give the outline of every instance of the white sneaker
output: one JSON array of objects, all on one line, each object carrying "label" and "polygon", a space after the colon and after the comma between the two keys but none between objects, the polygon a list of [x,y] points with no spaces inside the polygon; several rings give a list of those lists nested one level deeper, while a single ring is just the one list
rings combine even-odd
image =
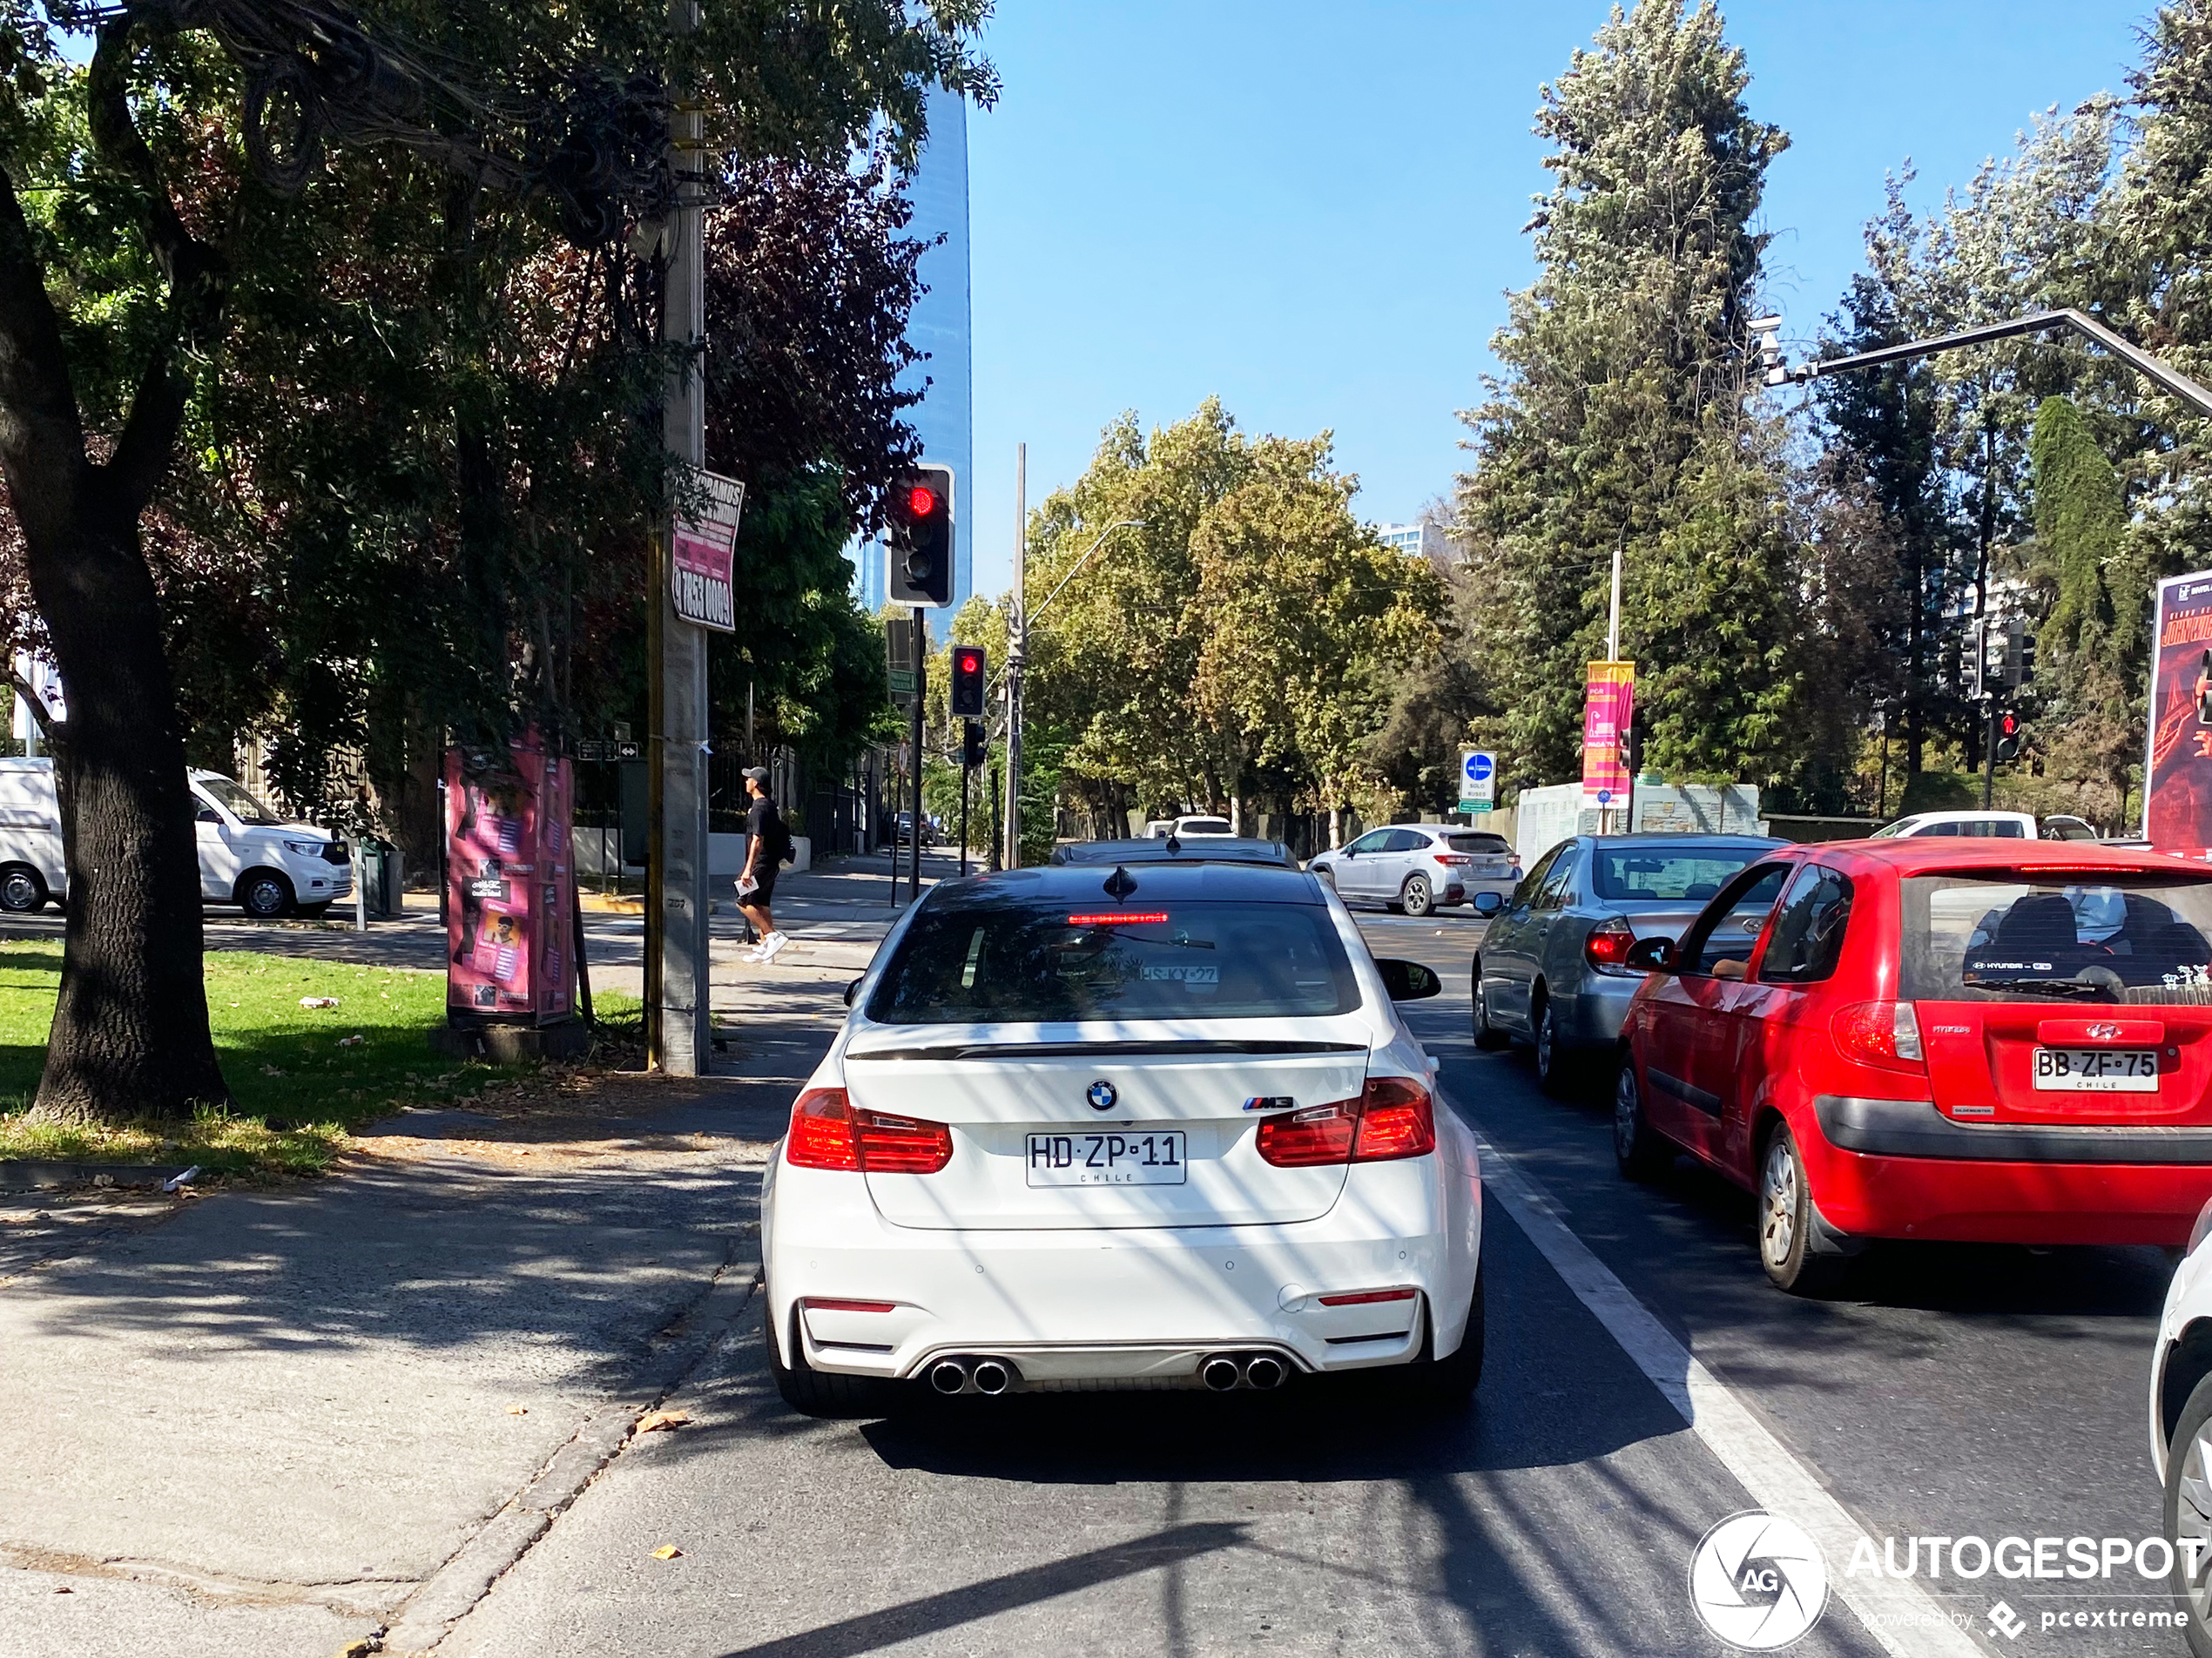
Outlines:
[{"label": "white sneaker", "polygon": [[765,960],[766,957],[764,952],[765,945],[756,945],[743,953],[739,959],[741,961],[751,964],[759,964]]},{"label": "white sneaker", "polygon": [[760,960],[764,964],[772,960],[789,943],[786,936],[779,930],[769,934],[764,941],[761,949]]}]

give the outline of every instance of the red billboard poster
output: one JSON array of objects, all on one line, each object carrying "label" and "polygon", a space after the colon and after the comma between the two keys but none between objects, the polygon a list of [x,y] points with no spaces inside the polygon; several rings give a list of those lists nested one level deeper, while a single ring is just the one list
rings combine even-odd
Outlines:
[{"label": "red billboard poster", "polygon": [[2145,834],[2155,849],[2193,853],[2212,848],[2212,571],[2161,580],[2157,589],[2148,716]]},{"label": "red billboard poster", "polygon": [[677,616],[698,626],[725,632],[734,631],[733,580],[734,543],[743,507],[743,483],[704,471],[698,475],[707,495],[704,513],[697,518],[678,516],[674,522],[671,549],[671,602]]},{"label": "red billboard poster", "polygon": [[1629,779],[1624,741],[1633,714],[1635,665],[1632,662],[1601,661],[1587,664],[1582,787],[1583,805],[1607,808],[1626,805]]},{"label": "red billboard poster", "polygon": [[504,1022],[550,1023],[570,1016],[574,981],[571,848],[572,763],[548,756],[533,738],[511,744],[500,765],[455,748],[445,758],[448,1014]]}]

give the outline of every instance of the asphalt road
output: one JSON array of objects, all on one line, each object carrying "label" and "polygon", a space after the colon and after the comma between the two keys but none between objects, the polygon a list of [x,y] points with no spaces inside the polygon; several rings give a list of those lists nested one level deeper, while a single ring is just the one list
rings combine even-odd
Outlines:
[{"label": "asphalt road", "polygon": [[[1462,917],[1419,921],[1364,916],[1376,953],[1420,958],[1445,974],[1445,994],[1411,1010],[1452,1102],[1498,1152],[1486,1169],[1489,1365],[1472,1412],[1413,1419],[1358,1394],[1013,1398],[894,1422],[812,1423],[784,1409],[762,1371],[756,1318],[671,1402],[693,1425],[635,1441],[445,1641],[440,1653],[812,1658],[863,1654],[1714,1654],[1726,1650],[1696,1617],[1686,1579],[1697,1540],[1727,1515],[1763,1505],[1816,1527],[1824,1512],[1832,1597],[1794,1651],[1801,1654],[2180,1653],[2179,1634],[2111,1624],[2167,1602],[2141,1580],[1922,1581],[1918,1587],[1846,1574],[1838,1535],[1980,1537],[2146,1537],[2158,1524],[2141,1420],[2144,1363],[2168,1267],[2156,1251],[2030,1252],[1925,1246],[1885,1252],[1838,1301],[1798,1302],[1770,1289],[1757,1267],[1748,1197],[1685,1168],[1647,1188],[1617,1177],[1601,1106],[1541,1097],[1523,1054],[1476,1054],[1468,1040],[1467,963],[1480,925]],[[2103,1622],[2080,1633],[2042,1621],[2092,1610]],[[1702,1386],[1694,1430],[1680,1399]],[[1901,1614],[1878,1641],[1867,1621]]]}]

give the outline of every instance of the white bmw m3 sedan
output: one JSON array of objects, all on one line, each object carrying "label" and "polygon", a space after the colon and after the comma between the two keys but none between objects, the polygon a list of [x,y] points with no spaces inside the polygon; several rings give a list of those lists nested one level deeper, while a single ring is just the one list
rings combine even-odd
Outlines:
[{"label": "white bmw m3 sedan", "polygon": [[1304,872],[1246,864],[1181,862],[1107,870],[1082,865],[1008,872],[939,885],[897,923],[853,992],[846,1025],[799,1097],[764,1185],[763,1228],[766,1352],[784,1399],[809,1414],[880,1414],[915,1396],[1148,1388],[1269,1389],[1317,1375],[1365,1371],[1427,1399],[1465,1400],[1478,1382],[1483,1348],[1480,1186],[1474,1136],[1434,1096],[1428,1062],[1393,1002],[1438,993],[1436,976],[1420,963],[1375,960],[1339,899]]}]

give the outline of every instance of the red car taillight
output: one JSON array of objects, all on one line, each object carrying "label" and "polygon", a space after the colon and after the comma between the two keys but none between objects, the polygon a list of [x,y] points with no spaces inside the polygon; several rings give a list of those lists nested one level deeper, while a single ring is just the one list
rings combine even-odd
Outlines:
[{"label": "red car taillight", "polygon": [[1594,927],[1587,936],[1584,949],[1586,961],[1598,972],[1614,974],[1629,971],[1625,966],[1627,956],[1636,938],[1629,924],[1622,917],[1614,916]]},{"label": "red car taillight", "polygon": [[793,1167],[855,1172],[930,1174],[941,1171],[950,1161],[953,1149],[949,1128],[944,1124],[853,1109],[843,1088],[809,1089],[795,1102],[786,1146],[786,1161]]},{"label": "red car taillight", "polygon": [[1447,867],[1459,867],[1469,866],[1473,860],[1469,855],[1453,853],[1440,853],[1433,854],[1433,861]]},{"label": "red car taillight", "polygon": [[1402,1159],[1426,1155],[1436,1146],[1433,1101],[1426,1088],[1413,1079],[1385,1076],[1368,1079],[1360,1098],[1289,1113],[1263,1121],[1257,1135],[1257,1148],[1264,1161],[1276,1167],[1298,1167]]},{"label": "red car taillight", "polygon": [[1924,1054],[1913,1005],[1908,1002],[1871,1001],[1852,1004],[1839,1010],[1833,1017],[1831,1028],[1840,1051],[1847,1060],[1877,1068],[1921,1074],[1925,1070]]}]

